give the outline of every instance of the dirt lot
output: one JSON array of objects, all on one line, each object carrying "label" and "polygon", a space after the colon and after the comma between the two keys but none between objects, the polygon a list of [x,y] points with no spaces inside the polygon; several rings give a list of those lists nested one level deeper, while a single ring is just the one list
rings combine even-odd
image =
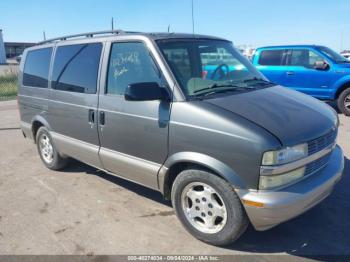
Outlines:
[{"label": "dirt lot", "polygon": [[340,115],[341,124],[338,142],[343,148],[346,159],[346,167],[344,176],[332,195],[313,209],[299,217],[265,232],[256,232],[250,227],[244,236],[234,245],[224,248],[219,248],[205,244],[195,239],[184,230],[174,215],[169,202],[163,201],[160,193],[148,189],[106,174],[76,161],[64,172],[54,172],[47,169],[41,163],[33,143],[24,139],[19,129],[19,120],[15,102],[0,102],[0,254],[239,254],[287,254],[299,257],[307,255],[338,254],[350,254],[350,159],[350,118]]}]

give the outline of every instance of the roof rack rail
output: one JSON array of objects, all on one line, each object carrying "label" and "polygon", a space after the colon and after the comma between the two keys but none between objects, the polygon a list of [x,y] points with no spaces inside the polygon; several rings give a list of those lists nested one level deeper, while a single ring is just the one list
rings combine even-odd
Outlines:
[{"label": "roof rack rail", "polygon": [[71,35],[64,36],[50,39],[43,41],[37,43],[37,45],[41,45],[44,44],[59,41],[63,41],[72,38],[76,38],[83,37],[90,38],[96,35],[104,35],[113,34],[117,35],[127,33],[131,33],[133,32],[128,32],[121,30],[109,30],[105,31],[101,31],[84,33]]}]

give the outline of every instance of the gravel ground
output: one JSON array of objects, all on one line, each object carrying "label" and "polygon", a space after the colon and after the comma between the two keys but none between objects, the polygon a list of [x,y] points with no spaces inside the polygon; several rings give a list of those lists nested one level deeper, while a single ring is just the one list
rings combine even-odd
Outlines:
[{"label": "gravel ground", "polygon": [[[50,171],[41,163],[35,147],[31,141],[24,139],[19,128],[19,117],[15,101],[0,103],[0,254],[137,254],[247,254],[251,255],[272,254],[280,254],[294,256],[289,258],[302,258],[309,255],[350,254],[350,192],[349,188],[350,178],[350,118],[340,115],[341,123],[338,142],[344,150],[346,165],[344,177],[336,187],[332,195],[314,208],[301,216],[265,232],[257,232],[250,227],[240,240],[229,247],[221,248],[208,245],[197,240],[187,233],[176,218],[169,202],[163,200],[161,194],[130,182],[111,176],[79,162],[74,162],[63,172]],[[267,260],[279,260],[280,256],[269,256]]]}]

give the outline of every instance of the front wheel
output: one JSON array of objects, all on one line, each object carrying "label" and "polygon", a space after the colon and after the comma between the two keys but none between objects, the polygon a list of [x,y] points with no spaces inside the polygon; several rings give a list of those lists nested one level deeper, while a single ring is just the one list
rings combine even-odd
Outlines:
[{"label": "front wheel", "polygon": [[231,186],[224,180],[217,176],[202,170],[193,169],[181,172],[175,179],[172,189],[172,203],[178,217],[186,229],[194,236],[200,240],[215,245],[227,245],[237,240],[246,229],[248,224],[248,219],[244,209],[238,197]]},{"label": "front wheel", "polygon": [[349,116],[350,116],[350,88],[348,88],[343,91],[342,92],[339,96],[337,102],[338,108],[344,115]]}]

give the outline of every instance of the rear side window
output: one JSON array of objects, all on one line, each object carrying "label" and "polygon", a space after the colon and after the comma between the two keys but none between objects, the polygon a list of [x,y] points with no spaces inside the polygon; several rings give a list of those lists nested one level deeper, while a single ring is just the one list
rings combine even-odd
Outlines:
[{"label": "rear side window", "polygon": [[52,88],[58,90],[92,94],[96,93],[97,87],[97,81],[99,65],[102,47],[102,43],[95,43],[91,44],[82,44],[58,47],[56,51],[52,76]]},{"label": "rear side window", "polygon": [[276,66],[283,65],[283,61],[285,50],[279,49],[281,50],[265,50],[260,53],[260,55],[258,63],[261,65],[274,65]]},{"label": "rear side window", "polygon": [[52,48],[46,48],[42,49],[39,49],[27,52],[26,59],[24,68],[23,79],[23,85],[26,86],[44,88],[48,88],[48,79],[50,63],[51,56],[52,52]]}]

